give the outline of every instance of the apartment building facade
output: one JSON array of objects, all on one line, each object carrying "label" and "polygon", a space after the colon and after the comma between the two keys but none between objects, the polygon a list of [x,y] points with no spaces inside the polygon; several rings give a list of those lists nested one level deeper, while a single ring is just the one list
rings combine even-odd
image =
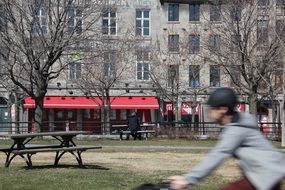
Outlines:
[{"label": "apartment building facade", "polygon": [[[217,57],[217,49],[222,48],[222,43],[227,39],[223,37],[224,29],[216,30],[214,28],[224,27],[226,16],[224,9],[228,8],[226,4],[220,4],[213,1],[195,0],[191,1],[151,0],[121,0],[116,2],[116,6],[104,12],[97,24],[101,27],[102,36],[119,38],[127,27],[133,28],[132,32],[136,40],[136,44],[128,65],[117,82],[113,84],[109,91],[112,101],[110,118],[112,123],[125,122],[128,114],[133,110],[137,111],[142,122],[171,121],[206,121],[204,103],[209,93],[216,88],[227,86],[233,86],[237,83],[243,83],[241,75],[235,67],[227,70],[210,58]],[[100,99],[94,102],[93,98],[86,96],[75,81],[80,79],[84,73],[84,61],[72,61],[60,77],[56,79],[49,85],[44,104],[45,109],[44,118],[48,130],[53,130],[56,125],[65,125],[68,120],[74,129],[87,129],[95,123],[100,123],[101,116],[100,109],[97,103],[101,101]],[[284,13],[282,9],[284,2],[279,0],[273,1],[260,0],[254,2],[258,10],[266,13],[266,17],[258,13],[260,19],[256,24],[256,31],[261,38],[270,38],[273,34],[267,29],[268,23],[283,31]],[[280,110],[273,121],[272,104],[266,97],[263,101],[259,101],[258,111],[258,118],[260,122],[275,122],[281,117]],[[23,108],[27,120],[32,121],[34,102],[30,97],[24,97]],[[239,112],[248,110],[247,97],[240,92],[240,102],[238,106]],[[283,86],[283,66],[275,73],[273,82]],[[246,10],[240,10],[238,6],[232,15],[237,21]],[[102,68],[105,75],[111,75],[114,68],[110,64]],[[109,54],[104,57],[111,63],[116,62],[113,54]],[[75,10],[74,15],[74,24],[80,20],[80,15]],[[279,90],[275,100],[280,104],[283,98]],[[234,36],[230,36],[227,40],[235,46]],[[9,99],[9,93],[2,92],[5,100]],[[78,60],[78,54],[74,54],[70,59]],[[264,10],[270,9],[275,11],[269,13]],[[8,110],[2,112],[7,115]],[[280,57],[283,62],[285,57]],[[282,109],[279,105],[278,110]]]}]

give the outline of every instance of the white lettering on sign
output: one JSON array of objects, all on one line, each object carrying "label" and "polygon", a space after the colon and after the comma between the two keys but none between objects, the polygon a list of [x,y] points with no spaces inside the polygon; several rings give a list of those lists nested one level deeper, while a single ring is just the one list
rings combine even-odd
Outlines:
[{"label": "white lettering on sign", "polygon": [[135,6],[151,6],[155,5],[155,1],[153,0],[135,0],[134,3]]}]

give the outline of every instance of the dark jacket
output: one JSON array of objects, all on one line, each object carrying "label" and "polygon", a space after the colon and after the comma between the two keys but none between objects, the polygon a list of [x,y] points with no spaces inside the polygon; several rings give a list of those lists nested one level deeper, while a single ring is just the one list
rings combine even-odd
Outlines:
[{"label": "dark jacket", "polygon": [[128,127],[131,132],[139,131],[140,129],[140,125],[139,121],[138,116],[134,115],[132,115],[128,117]]}]

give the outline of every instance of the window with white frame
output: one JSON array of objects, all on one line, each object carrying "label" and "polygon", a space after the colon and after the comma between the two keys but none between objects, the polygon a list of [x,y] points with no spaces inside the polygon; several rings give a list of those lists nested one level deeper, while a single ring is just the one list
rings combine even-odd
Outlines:
[{"label": "window with white frame", "polygon": [[169,35],[168,38],[168,48],[169,52],[179,52],[179,35],[175,34],[176,35]]},{"label": "window with white frame", "polygon": [[105,35],[116,35],[117,33],[117,14],[115,10],[108,10],[103,13],[102,22],[102,33]]},{"label": "window with white frame", "polygon": [[214,34],[210,34],[209,37],[208,45],[211,52],[212,51],[219,51],[220,49],[220,35]]},{"label": "window with white frame", "polygon": [[233,65],[229,67],[230,77],[231,81],[230,79],[230,84],[232,85],[236,85],[240,83],[241,79],[240,78],[240,66],[238,65]]},{"label": "window with white frame", "polygon": [[172,89],[175,82],[176,84],[179,80],[179,65],[169,65],[168,68],[168,86],[172,87]]},{"label": "window with white frame", "polygon": [[137,63],[136,70],[137,80],[146,80],[144,81],[150,80],[149,72],[150,70],[149,53],[149,51],[137,51]]},{"label": "window with white frame", "polygon": [[257,5],[260,6],[268,6],[269,4],[269,0],[257,0]]},{"label": "window with white frame", "polygon": [[189,21],[200,21],[200,4],[198,3],[193,3],[189,4]]},{"label": "window with white frame", "polygon": [[179,4],[174,4],[170,3],[169,5],[168,3],[168,21],[179,21]]},{"label": "window with white frame", "polygon": [[221,5],[217,4],[213,4],[215,5],[210,5],[210,21],[220,21],[221,19]]},{"label": "window with white frame", "polygon": [[220,87],[220,67],[216,65],[210,65],[210,86],[213,87]]},{"label": "window with white frame", "polygon": [[284,6],[285,4],[285,0],[276,0],[276,6]]},{"label": "window with white frame", "polygon": [[114,51],[110,52],[105,52],[104,55],[104,60],[103,71],[104,77],[116,77],[116,56],[117,56],[116,52],[112,52]]},{"label": "window with white frame", "polygon": [[232,21],[240,21],[241,19],[241,15],[242,9],[240,5],[237,5],[233,7],[232,8],[230,13]]},{"label": "window with white frame", "polygon": [[268,20],[258,20],[257,23],[257,44],[261,46],[266,46],[268,43],[269,38],[268,33]]},{"label": "window with white frame", "polygon": [[283,41],[285,41],[285,20],[276,20],[275,31],[276,29],[277,38]]},{"label": "window with white frame", "polygon": [[81,76],[81,63],[79,62],[72,62],[70,63],[69,64],[69,79],[71,80],[75,80],[80,78]]},{"label": "window with white frame", "polygon": [[200,72],[200,66],[198,65],[189,65],[189,87],[194,88],[196,88],[200,86],[199,78]]},{"label": "window with white frame", "polygon": [[231,35],[231,50],[234,51],[238,51],[240,42],[241,40],[241,36],[239,35]]},{"label": "window with white frame", "polygon": [[150,11],[148,10],[136,10],[136,35],[139,36],[150,36]]},{"label": "window with white frame", "polygon": [[193,35],[189,35],[189,53],[194,54],[196,54],[200,52],[200,35],[196,35],[197,34]]},{"label": "window with white frame", "polygon": [[68,32],[71,33],[81,34],[82,32],[82,9],[78,8],[69,8],[67,12],[68,20]]},{"label": "window with white frame", "polygon": [[36,11],[35,11],[33,27],[33,33],[40,34],[46,34],[48,29],[47,17],[45,8],[40,6],[41,7],[38,7]]}]

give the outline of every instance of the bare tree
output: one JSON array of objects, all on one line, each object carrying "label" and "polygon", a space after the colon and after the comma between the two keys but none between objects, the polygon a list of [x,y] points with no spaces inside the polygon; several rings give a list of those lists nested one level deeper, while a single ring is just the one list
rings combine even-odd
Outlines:
[{"label": "bare tree", "polygon": [[180,112],[182,102],[189,102],[191,107],[192,122],[194,122],[196,108],[199,102],[198,95],[204,92],[207,87],[204,79],[200,78],[200,73],[203,69],[203,59],[197,55],[200,51],[199,44],[197,47],[195,43],[191,43],[189,39],[189,34],[185,32],[180,33],[170,30],[161,38],[156,41],[155,48],[151,53],[152,61],[153,66],[151,70],[151,77],[157,87],[159,91],[166,99],[172,103],[172,110],[175,110],[175,121],[179,121],[181,119]]},{"label": "bare tree", "polygon": [[[115,87],[121,87],[129,80],[125,80],[128,75],[128,67],[129,69],[132,65],[129,64],[133,61],[133,50],[137,42],[134,33],[133,27],[126,27],[125,25],[126,31],[122,31],[115,39],[113,36],[100,36],[100,40],[98,39],[94,46],[94,51],[89,51],[86,58],[84,60],[85,62],[82,75],[80,79],[76,81],[77,85],[79,86],[86,96],[88,96],[94,100],[96,104],[100,107],[101,111],[101,119],[103,134],[110,134],[110,113],[112,101],[111,96],[119,96],[123,94],[111,94],[111,90]],[[111,10],[104,10],[108,12]]]},{"label": "bare tree", "polygon": [[1,45],[1,54],[5,57],[6,61],[3,65],[8,76],[12,82],[22,90],[25,94],[30,96],[34,99],[36,104],[34,118],[36,125],[36,130],[40,132],[42,123],[43,109],[43,101],[50,81],[58,77],[62,71],[68,64],[66,58],[70,52],[75,49],[80,50],[83,44],[91,39],[95,40],[96,34],[98,29],[94,25],[100,17],[101,10],[104,6],[105,1],[96,0],[92,1],[76,0],[34,0],[30,1],[20,0],[1,0],[1,7],[5,15],[5,27],[1,29],[0,35]]},{"label": "bare tree", "polygon": [[219,24],[209,21],[207,29],[210,35],[215,35],[218,37],[219,49],[211,49],[209,45],[207,47],[208,41],[204,41],[204,46],[208,52],[202,55],[208,60],[209,63],[221,66],[225,71],[238,91],[248,97],[249,111],[255,115],[257,112],[257,106],[258,96],[269,92],[268,87],[265,81],[275,72],[274,70],[278,65],[278,56],[282,50],[280,45],[280,41],[276,39],[276,35],[270,35],[275,30],[270,21],[274,17],[272,9],[273,5],[259,5],[256,1],[236,0],[222,4],[218,1],[215,1],[209,6],[218,8],[209,15],[219,15]]}]

